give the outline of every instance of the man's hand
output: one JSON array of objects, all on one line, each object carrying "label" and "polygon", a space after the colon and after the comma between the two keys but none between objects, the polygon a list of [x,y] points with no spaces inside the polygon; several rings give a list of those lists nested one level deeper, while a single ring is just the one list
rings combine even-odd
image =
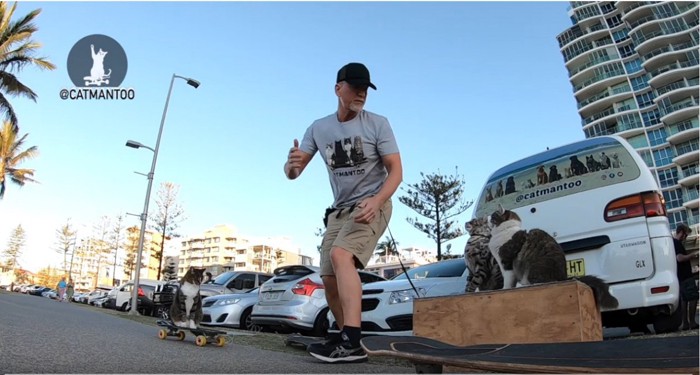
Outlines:
[{"label": "man's hand", "polygon": [[293,142],[293,147],[289,150],[287,162],[285,164],[284,169],[286,176],[290,179],[296,179],[302,172],[310,160],[312,156],[304,152],[299,149],[299,141],[295,138]]},{"label": "man's hand", "polygon": [[377,200],[376,197],[371,197],[363,200],[358,204],[356,209],[359,209],[359,211],[355,216],[355,222],[359,223],[368,224],[377,219],[380,219],[380,210],[382,203]]},{"label": "man's hand", "polygon": [[297,139],[294,139],[292,148],[290,148],[288,158],[288,164],[291,169],[297,169],[302,166],[301,165],[301,161],[302,155],[300,154],[301,152],[298,147],[299,143]]}]

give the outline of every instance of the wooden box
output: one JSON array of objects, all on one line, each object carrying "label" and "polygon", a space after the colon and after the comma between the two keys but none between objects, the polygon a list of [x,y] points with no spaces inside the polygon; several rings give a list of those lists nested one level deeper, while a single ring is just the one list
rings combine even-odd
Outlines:
[{"label": "wooden box", "polygon": [[414,335],[436,339],[454,345],[498,344],[602,341],[601,316],[594,299],[592,290],[586,285],[577,281],[565,281],[505,290],[489,291],[450,296],[416,299],[414,303],[413,326]]}]

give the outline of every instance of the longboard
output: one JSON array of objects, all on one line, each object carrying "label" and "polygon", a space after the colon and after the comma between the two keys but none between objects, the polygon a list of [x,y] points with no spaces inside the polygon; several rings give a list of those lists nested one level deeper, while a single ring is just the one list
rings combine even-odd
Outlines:
[{"label": "longboard", "polygon": [[186,335],[184,331],[190,331],[195,337],[195,344],[198,346],[204,346],[208,343],[212,343],[222,348],[227,342],[227,336],[226,332],[222,331],[204,328],[189,328],[176,326],[172,322],[165,320],[157,320],[156,322],[157,326],[166,327],[159,330],[158,337],[162,340],[172,336],[177,337],[179,341],[183,341]]},{"label": "longboard", "polygon": [[404,358],[416,364],[416,370],[427,369],[431,372],[441,372],[443,366],[453,366],[468,369],[512,373],[688,373],[698,374],[699,369],[698,340],[697,336],[625,340],[610,340],[594,342],[578,342],[535,344],[490,344],[459,347],[428,338],[413,336],[406,337],[396,336],[367,336],[360,341],[368,355],[380,355]]},{"label": "longboard", "polygon": [[285,337],[284,342],[286,346],[296,346],[305,349],[312,343],[323,342],[326,338],[318,337],[306,336],[299,334],[291,334]]}]

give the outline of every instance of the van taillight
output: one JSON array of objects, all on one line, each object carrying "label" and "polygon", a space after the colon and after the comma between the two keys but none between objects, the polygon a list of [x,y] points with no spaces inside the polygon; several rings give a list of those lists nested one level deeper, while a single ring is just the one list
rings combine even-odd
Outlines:
[{"label": "van taillight", "polygon": [[606,222],[610,222],[643,216],[647,217],[666,216],[665,202],[663,196],[657,192],[647,192],[621,198],[610,202],[606,207],[604,213],[604,218]]},{"label": "van taillight", "polygon": [[145,296],[145,294],[142,288],[140,287],[139,286],[137,293],[138,296],[141,297]]},{"label": "van taillight", "polygon": [[316,289],[324,289],[324,285],[316,283],[307,278],[294,285],[291,290],[294,294],[301,295],[311,296]]}]

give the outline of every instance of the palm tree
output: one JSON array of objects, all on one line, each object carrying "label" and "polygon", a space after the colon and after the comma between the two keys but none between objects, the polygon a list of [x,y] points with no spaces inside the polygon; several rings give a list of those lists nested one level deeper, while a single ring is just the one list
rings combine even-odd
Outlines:
[{"label": "palm tree", "polygon": [[380,256],[397,255],[398,253],[396,246],[398,246],[398,243],[395,243],[390,237],[386,236],[384,241],[382,241],[377,244],[375,254],[378,254]]},{"label": "palm tree", "polygon": [[8,9],[7,2],[0,2],[0,112],[12,125],[14,129],[18,130],[18,121],[15,111],[5,95],[26,97],[36,102],[37,94],[28,87],[21,83],[15,74],[28,66],[36,66],[43,70],[54,70],[56,66],[43,57],[34,57],[41,44],[32,40],[32,36],[38,29],[32,22],[42,10],[36,9],[17,21],[10,21],[17,6],[16,2]]},{"label": "palm tree", "polygon": [[28,134],[24,134],[21,138],[17,139],[17,131],[10,121],[5,121],[0,129],[0,200],[4,197],[6,178],[18,185],[22,186],[27,182],[37,182],[32,178],[35,170],[19,168],[19,165],[24,161],[38,155],[38,148],[35,146],[30,147],[25,150],[21,150],[22,146],[26,139]]}]

